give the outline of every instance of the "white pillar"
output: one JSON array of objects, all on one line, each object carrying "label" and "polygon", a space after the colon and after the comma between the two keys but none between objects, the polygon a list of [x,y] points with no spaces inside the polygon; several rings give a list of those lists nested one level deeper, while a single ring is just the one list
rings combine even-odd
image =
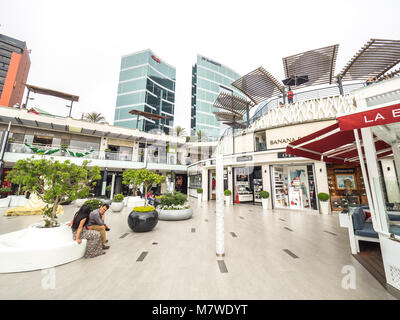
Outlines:
[{"label": "white pillar", "polygon": [[114,172],[112,175],[111,189],[110,194],[110,198],[112,201],[114,193],[115,178],[116,174]]},{"label": "white pillar", "polygon": [[[234,186],[233,185],[233,181],[232,177],[233,171],[232,166],[228,166],[227,169],[228,184],[228,188],[231,192],[233,196],[233,191]],[[230,202],[232,205],[233,201],[233,197],[232,195],[230,198]]]},{"label": "white pillar", "polygon": [[216,255],[220,257],[225,256],[224,245],[224,198],[223,181],[224,183],[223,174],[223,158],[221,145],[217,147],[216,162]]},{"label": "white pillar", "polygon": [[[316,190],[317,194],[323,192],[321,193],[325,193],[330,194],[329,189],[328,181],[328,177],[326,163],[321,161],[314,161],[315,176]],[[328,212],[331,213],[331,206],[329,203],[328,208]],[[319,209],[321,205],[318,199],[318,205]]]},{"label": "white pillar", "polygon": [[[381,231],[388,232],[388,225],[384,201],[379,179],[379,170],[377,161],[376,150],[373,136],[370,128],[362,128],[361,130],[367,166],[369,177],[369,181],[375,214],[376,224],[373,228],[377,231]],[[371,211],[371,216],[373,213]]]},{"label": "white pillar", "polygon": [[270,195],[268,199],[268,208],[272,208],[272,200],[273,194],[271,188],[271,181],[269,165],[262,165],[262,177],[263,191],[268,191]]},{"label": "white pillar", "polygon": [[392,145],[392,149],[394,158],[395,165],[398,177],[399,175],[400,177],[400,149],[397,143],[396,143]]},{"label": "white pillar", "polygon": [[202,201],[207,202],[208,200],[208,170],[204,168],[201,169],[202,173],[202,184],[203,194],[201,195],[202,199]]},{"label": "white pillar", "polygon": [[391,203],[400,202],[400,193],[397,176],[396,177],[396,172],[395,165],[392,159],[382,159],[381,161],[382,167],[382,171],[384,178],[387,193],[388,201],[389,202]]}]

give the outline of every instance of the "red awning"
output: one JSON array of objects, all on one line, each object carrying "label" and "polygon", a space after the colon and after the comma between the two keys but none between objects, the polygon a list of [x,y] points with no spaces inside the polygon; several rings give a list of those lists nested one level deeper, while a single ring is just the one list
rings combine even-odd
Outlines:
[{"label": "red awning", "polygon": [[[288,144],[286,149],[286,153],[298,156],[331,163],[356,165],[359,161],[356,143],[353,130],[345,131],[341,131],[338,123],[337,123]],[[378,157],[389,156],[392,152],[391,146],[385,142],[375,137],[375,146]]]},{"label": "red awning", "polygon": [[341,131],[357,129],[374,126],[388,124],[398,122],[400,121],[400,104],[396,104],[388,106],[384,107],[372,108],[340,117],[338,117],[339,126]]}]

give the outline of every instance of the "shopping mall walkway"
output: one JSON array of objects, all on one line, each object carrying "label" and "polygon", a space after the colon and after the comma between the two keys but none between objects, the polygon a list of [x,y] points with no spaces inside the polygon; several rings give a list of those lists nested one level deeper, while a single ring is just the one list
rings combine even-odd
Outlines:
[{"label": "shopping mall walkway", "polygon": [[[264,212],[261,207],[242,205],[225,209],[225,258],[217,258],[215,254],[215,202],[204,203],[199,207],[196,199],[190,199],[195,213],[192,219],[184,221],[160,221],[151,233],[132,233],[126,223],[128,208],[120,213],[107,212],[107,224],[112,228],[108,233],[110,248],[105,255],[91,259],[81,259],[55,268],[55,289],[46,287],[48,272],[37,271],[9,274],[0,274],[0,299],[395,299],[351,256],[347,230],[339,227],[338,216],[323,216],[314,213],[280,210]],[[40,220],[41,216],[17,217],[0,217],[0,234],[18,230]],[[344,268],[354,268],[356,277],[356,289],[342,289],[342,281],[346,274],[341,273]],[[69,204],[59,220],[63,222],[70,220],[77,208]]]}]

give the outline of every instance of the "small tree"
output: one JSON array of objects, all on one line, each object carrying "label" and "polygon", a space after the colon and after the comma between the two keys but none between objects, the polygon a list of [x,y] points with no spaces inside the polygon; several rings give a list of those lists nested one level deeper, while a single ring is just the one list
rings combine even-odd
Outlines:
[{"label": "small tree", "polygon": [[88,194],[90,186],[96,184],[95,180],[101,179],[99,167],[95,166],[89,169],[87,160],[85,160],[81,166],[71,163],[68,159],[64,162],[43,159],[32,159],[26,159],[18,160],[12,171],[9,172],[6,179],[14,183],[22,185],[24,191],[29,190],[36,193],[47,205],[44,210],[46,225],[51,227],[56,226],[56,214],[58,206],[61,202],[67,199],[71,201],[84,194]]},{"label": "small tree", "polygon": [[135,181],[135,170],[131,169],[129,169],[123,172],[123,179],[122,183],[125,185],[133,185],[133,189],[132,190],[134,195],[136,196],[136,187],[137,183]]},{"label": "small tree", "polygon": [[143,191],[145,195],[145,208],[147,205],[147,194],[153,184],[159,184],[165,181],[165,176],[162,176],[147,169],[139,169],[133,171],[132,177],[135,182],[136,185],[142,185],[143,183]]}]

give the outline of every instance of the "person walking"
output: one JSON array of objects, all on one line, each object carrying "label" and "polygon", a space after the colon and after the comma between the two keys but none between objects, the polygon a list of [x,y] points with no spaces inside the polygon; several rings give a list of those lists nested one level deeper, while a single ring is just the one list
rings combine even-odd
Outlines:
[{"label": "person walking", "polygon": [[289,104],[293,103],[293,99],[294,95],[293,92],[289,86],[289,89],[287,93],[288,101]]},{"label": "person walking", "polygon": [[91,230],[95,230],[99,232],[100,232],[101,239],[103,247],[101,248],[105,249],[109,249],[110,247],[105,244],[109,241],[106,238],[106,231],[110,230],[106,224],[105,223],[105,212],[108,210],[109,206],[108,204],[104,204],[98,209],[94,210],[90,212],[89,217],[88,228]]},{"label": "person walking", "polygon": [[66,225],[71,227],[73,234],[73,240],[76,240],[78,244],[82,244],[82,238],[87,240],[86,250],[84,256],[86,258],[92,258],[106,253],[102,249],[102,243],[100,234],[98,231],[92,230],[87,229],[87,225],[89,221],[90,207],[87,205],[83,205],[76,213],[72,221]]}]

